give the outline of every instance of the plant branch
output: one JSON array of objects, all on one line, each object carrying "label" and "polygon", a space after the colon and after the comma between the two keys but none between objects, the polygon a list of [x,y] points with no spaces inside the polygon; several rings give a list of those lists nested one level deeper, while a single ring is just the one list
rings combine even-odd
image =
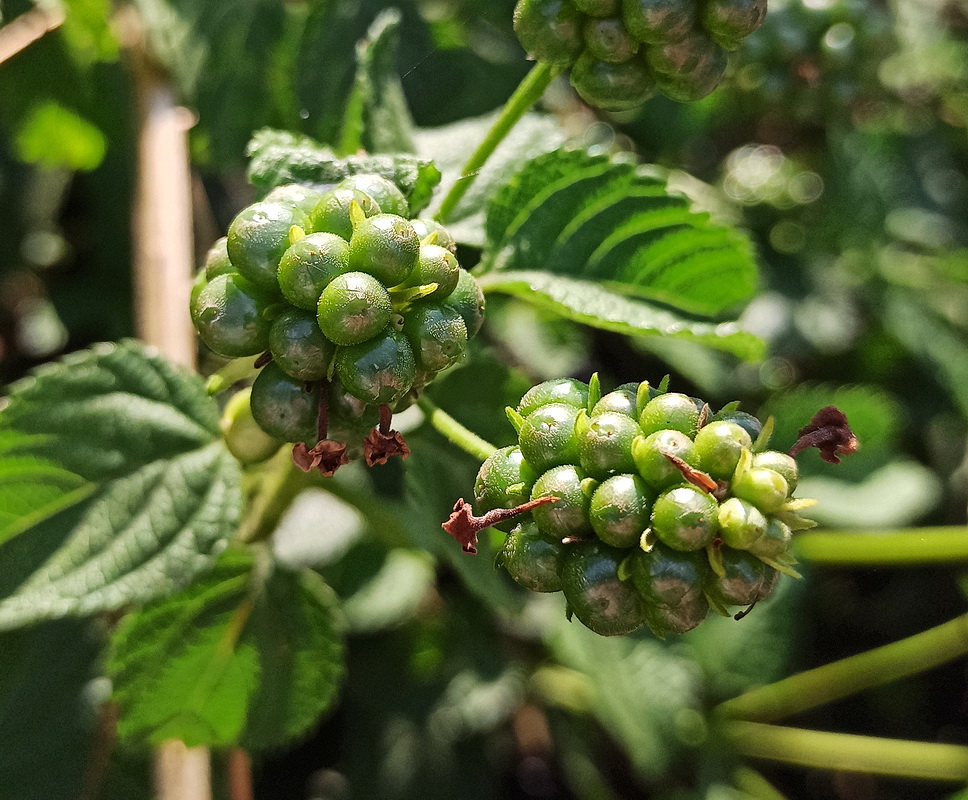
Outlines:
[{"label": "plant branch", "polygon": [[0,65],[42,37],[47,33],[56,29],[65,21],[65,11],[59,6],[45,8],[37,7],[18,16],[0,29]]},{"label": "plant branch", "polygon": [[778,719],[834,701],[874,686],[880,685],[933,668],[968,653],[968,613],[916,635],[816,668],[752,690],[719,705],[716,712],[730,717],[766,722]]},{"label": "plant branch", "polygon": [[468,429],[424,396],[417,403],[427,416],[432,426],[452,443],[469,454],[483,461],[498,449]]},{"label": "plant branch", "polygon": [[733,781],[737,788],[756,800],[786,800],[785,796],[778,791],[771,783],[758,772],[746,766],[735,769],[733,776]]},{"label": "plant branch", "polygon": [[304,490],[315,483],[313,475],[302,471],[293,463],[289,447],[284,447],[270,462],[263,477],[261,489],[255,499],[239,530],[238,537],[241,542],[249,544],[265,540],[272,534],[296,497]]},{"label": "plant branch", "polygon": [[254,800],[251,759],[247,751],[239,747],[231,749],[228,753],[226,766],[228,790],[230,800]]},{"label": "plant branch", "polygon": [[817,564],[842,565],[901,565],[936,563],[951,563],[968,561],[968,526],[946,526],[903,530],[843,531],[818,531],[797,534],[794,540],[795,552],[798,558]]},{"label": "plant branch", "polygon": [[500,114],[481,143],[464,165],[460,175],[443,200],[436,216],[437,220],[444,224],[452,213],[477,176],[482,167],[518,121],[534,106],[557,75],[562,71],[563,67],[554,67],[542,62],[537,62],[520,84],[504,106]]},{"label": "plant branch", "polygon": [[743,755],[821,769],[857,772],[920,779],[963,782],[968,779],[968,748],[963,746],[808,730],[734,720],[722,726],[721,732],[734,748]]}]

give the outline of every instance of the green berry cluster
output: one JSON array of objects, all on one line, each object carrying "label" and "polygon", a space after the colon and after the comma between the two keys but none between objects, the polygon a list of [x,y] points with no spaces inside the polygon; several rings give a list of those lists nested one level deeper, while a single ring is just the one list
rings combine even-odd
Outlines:
[{"label": "green berry cluster", "polygon": [[519,0],[514,11],[514,29],[522,45],[533,58],[546,63],[571,67],[571,83],[582,98],[591,105],[617,111],[638,107],[657,90],[677,101],[693,101],[705,97],[719,85],[727,67],[727,50],[735,50],[743,39],[759,27],[766,13],[767,0]]},{"label": "green berry cluster", "polygon": [[253,383],[250,401],[253,418],[265,432],[279,440],[313,445],[321,437],[320,409],[325,407],[329,437],[345,443],[374,426],[381,406],[401,408],[442,370],[456,363],[483,322],[484,299],[474,279],[457,264],[455,241],[443,226],[430,219],[409,219],[409,203],[395,184],[380,175],[353,175],[326,192],[295,184],[279,187],[237,214],[224,237],[211,248],[192,290],[191,315],[200,337],[215,353],[232,358],[259,355],[263,368]]},{"label": "green berry cluster", "polygon": [[[590,385],[569,378],[546,382],[532,388],[508,414],[518,433],[519,445],[499,449],[483,462],[474,488],[480,512],[514,508],[532,500],[531,512],[503,524],[511,529],[499,558],[516,582],[535,592],[563,591],[571,613],[592,630],[603,635],[626,634],[646,623],[657,636],[686,632],[701,623],[710,608],[726,615],[730,606],[747,606],[771,596],[781,571],[795,575],[789,550],[792,530],[812,525],[795,513],[811,503],[791,498],[798,481],[798,467],[791,455],[766,449],[760,421],[729,406],[714,415],[703,401],[642,383],[623,385],[602,397],[596,377]],[[533,507],[533,502],[550,496],[558,500]]]}]

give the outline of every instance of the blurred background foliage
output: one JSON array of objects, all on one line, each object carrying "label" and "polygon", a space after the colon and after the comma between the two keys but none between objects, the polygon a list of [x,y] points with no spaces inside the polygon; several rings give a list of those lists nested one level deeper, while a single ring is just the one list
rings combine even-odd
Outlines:
[{"label": "blurred background foliage", "polygon": [[[740,318],[770,345],[767,360],[748,364],[692,344],[590,331],[507,298],[493,298],[482,346],[431,390],[434,401],[499,446],[513,439],[502,410],[538,379],[599,371],[606,386],[673,373],[673,388],[777,415],[777,445],[787,446],[815,408],[833,401],[849,414],[864,449],[838,470],[808,456],[801,494],[820,498],[819,520],[837,529],[964,523],[968,492],[968,4],[961,0],[773,0],[765,25],[734,56],[725,86],[702,102],[684,106],[659,97],[634,114],[595,117],[562,81],[545,95],[546,120],[530,122],[535,153],[572,139],[603,153],[628,150],[671,171],[673,183],[703,207],[751,233],[762,271],[761,290]],[[274,539],[279,559],[317,567],[343,598],[350,627],[348,677],[336,709],[308,740],[256,759],[259,798],[739,798],[751,795],[729,751],[709,738],[705,711],[748,687],[925,629],[965,610],[954,569],[804,569],[807,576],[740,623],[716,619],[676,641],[660,643],[645,634],[607,641],[564,621],[557,599],[527,596],[492,567],[488,546],[474,560],[461,555],[437,527],[456,497],[469,495],[477,465],[414,418],[411,460],[366,472],[348,467],[330,489],[301,495]],[[145,47],[196,119],[191,135],[197,251],[201,254],[253,195],[244,178],[245,146],[253,130],[270,124],[338,145],[344,106],[355,82],[355,45],[387,3],[379,0],[37,0],[4,0],[3,25],[37,11],[64,22],[0,66],[0,384],[70,349],[132,334],[131,217],[139,113],[131,53]],[[0,637],[0,798],[147,797],[151,769],[144,754],[115,749],[106,779],[77,754],[102,750],[97,711],[107,692],[97,661],[98,625],[68,621]],[[487,128],[468,120],[498,109],[529,67],[511,31],[512,0],[397,0],[403,18],[396,66],[421,147],[452,164]],[[797,717],[795,723],[828,730],[968,743],[964,664],[954,664]],[[790,798],[942,798],[952,787],[759,765],[771,782]],[[36,679],[67,638],[73,661]],[[12,742],[37,761],[10,760]],[[465,245],[461,263],[472,266],[479,251]]]}]

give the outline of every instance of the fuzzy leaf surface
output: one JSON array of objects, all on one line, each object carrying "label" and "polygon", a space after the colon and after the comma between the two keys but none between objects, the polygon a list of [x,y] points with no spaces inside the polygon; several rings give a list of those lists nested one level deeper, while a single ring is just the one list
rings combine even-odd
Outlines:
[{"label": "fuzzy leaf surface", "polygon": [[653,174],[652,168],[579,150],[556,150],[532,159],[497,193],[488,209],[483,269],[541,271],[604,283],[620,292],[656,300],[696,314],[718,315],[747,301],[756,290],[758,275],[751,244],[741,233],[712,221],[708,214],[694,212],[688,199],[669,190],[665,180]]},{"label": "fuzzy leaf surface", "polygon": [[135,342],[126,342],[79,352],[14,385],[0,416],[0,472],[10,479],[0,491],[0,525],[7,538],[0,546],[0,631],[52,618],[111,610],[177,590],[210,567],[237,525],[241,502],[238,466],[219,440],[218,411],[199,377],[184,373]]},{"label": "fuzzy leaf surface", "polygon": [[746,360],[754,360],[764,357],[763,340],[731,323],[714,323],[690,319],[674,311],[617,293],[594,282],[537,271],[498,271],[481,276],[478,281],[484,291],[508,294],[582,324],[631,336],[653,336],[670,337],[699,343],[731,353]]},{"label": "fuzzy leaf surface", "polygon": [[276,568],[265,578],[261,578],[248,551],[228,550],[213,572],[178,594],[155,603],[126,618],[115,635],[109,665],[122,715],[118,733],[129,743],[155,743],[175,737],[190,745],[225,746],[242,743],[256,749],[282,745],[311,726],[332,700],[343,670],[341,630],[331,593],[319,577],[308,571],[296,573]]}]

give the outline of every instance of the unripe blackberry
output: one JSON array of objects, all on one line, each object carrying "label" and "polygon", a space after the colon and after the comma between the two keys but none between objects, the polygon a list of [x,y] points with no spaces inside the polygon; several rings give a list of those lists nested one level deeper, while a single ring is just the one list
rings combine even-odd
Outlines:
[{"label": "unripe blackberry", "polygon": [[560,573],[562,589],[569,608],[584,625],[595,632],[605,636],[628,634],[645,623],[645,602],[631,580],[624,580],[619,577],[619,568],[627,553],[597,541],[566,544]]},{"label": "unripe blackberry", "polygon": [[550,64],[570,64],[578,57],[583,47],[582,30],[583,15],[567,0],[519,0],[514,10],[513,23],[514,30],[521,44],[531,57]]},{"label": "unripe blackberry", "polygon": [[290,229],[294,226],[303,227],[307,225],[307,218],[304,212],[292,205],[280,202],[261,202],[249,206],[241,211],[230,224],[227,236],[227,251],[234,267],[244,277],[265,291],[278,292],[277,271],[281,258],[290,245]]},{"label": "unripe blackberry", "polygon": [[[511,508],[520,505],[530,499],[532,487],[539,476],[525,459],[519,447],[514,446],[499,449],[486,459],[479,470],[474,489],[476,505],[481,514],[497,508]],[[496,526],[508,531],[515,525],[513,520]],[[551,537],[557,541],[562,537]]]},{"label": "unripe blackberry", "polygon": [[367,195],[373,199],[379,207],[382,213],[398,215],[405,218],[409,216],[409,205],[404,195],[396,185],[382,176],[375,174],[358,174],[347,177],[337,185],[336,189],[354,189]]},{"label": "unripe blackberry", "polygon": [[700,413],[693,399],[683,394],[675,393],[666,393],[656,397],[648,402],[642,410],[639,417],[639,424],[645,436],[659,431],[670,430],[678,431],[690,438],[694,437],[698,429],[699,417]]},{"label": "unripe blackberry", "polygon": [[635,472],[636,465],[632,455],[632,441],[641,434],[639,426],[627,416],[617,412],[606,412],[588,418],[582,410],[577,418],[576,425],[580,462],[586,473],[598,479],[605,479],[614,474]]},{"label": "unripe blackberry", "polygon": [[526,417],[519,432],[519,441],[521,449],[529,463],[537,470],[542,471],[564,464],[576,464],[580,462],[580,452],[574,426],[580,409],[561,403],[549,403],[539,407]]},{"label": "unripe blackberry", "polygon": [[784,503],[789,493],[786,481],[780,474],[771,469],[763,467],[752,467],[734,478],[731,484],[731,491],[735,496],[748,501],[767,514],[774,512]]},{"label": "unripe blackberry", "polygon": [[569,464],[552,468],[542,474],[533,484],[531,496],[532,500],[548,497],[559,497],[558,501],[537,507],[532,513],[535,521],[543,533],[550,538],[559,540],[568,537],[581,537],[592,532],[589,517],[589,508],[591,497],[597,485],[596,481],[590,479],[576,466]]},{"label": "unripe blackberry", "polygon": [[591,498],[589,508],[589,520],[594,531],[601,540],[610,545],[625,548],[638,546],[642,536],[649,526],[652,508],[656,495],[637,475],[623,474],[608,478],[597,487]]},{"label": "unripe blackberry", "polygon": [[191,314],[195,328],[206,345],[220,355],[231,357],[251,356],[261,353],[268,347],[269,333],[276,308],[273,296],[265,292],[237,273],[221,274],[211,280],[197,292],[192,303]]},{"label": "unripe blackberry", "polygon": [[585,409],[588,403],[588,385],[579,381],[568,378],[550,380],[538,384],[527,391],[520,400],[516,410],[525,417],[542,406],[553,403],[564,404],[579,409]]},{"label": "unripe blackberry", "polygon": [[382,213],[382,209],[372,197],[356,189],[345,187],[335,189],[323,195],[309,216],[309,223],[313,231],[330,233],[340,237],[348,242],[353,234],[353,225],[350,215],[350,210],[353,202],[359,206],[365,217],[371,217]]},{"label": "unripe blackberry", "polygon": [[645,481],[655,488],[660,490],[684,482],[683,474],[670,458],[671,456],[695,467],[698,461],[692,441],[686,434],[673,430],[661,430],[644,437],[637,437],[632,443],[632,455],[638,472]]},{"label": "unripe blackberry", "polygon": [[262,370],[253,383],[250,401],[253,418],[265,432],[281,441],[315,443],[318,413],[319,391],[315,384],[307,384],[288,375],[275,363],[270,363]]},{"label": "unripe blackberry", "polygon": [[710,544],[718,531],[718,504],[713,496],[692,485],[683,485],[668,490],[660,494],[653,505],[651,520],[651,527],[656,536],[665,544],[675,550],[688,551],[698,550]]},{"label": "unripe blackberry", "polygon": [[703,427],[694,438],[694,446],[700,468],[716,480],[727,480],[732,477],[744,449],[750,449],[752,442],[746,430],[735,423],[724,421],[714,421]]},{"label": "unripe blackberry", "polygon": [[753,456],[752,463],[753,467],[768,468],[780,474],[787,483],[788,494],[792,494],[796,490],[799,480],[799,470],[795,459],[785,453],[774,451],[764,451]]},{"label": "unripe blackberry", "polygon": [[720,576],[712,572],[708,574],[705,586],[709,598],[723,606],[738,605],[747,605],[768,598],[774,590],[779,578],[779,572],[766,564],[754,555],[744,551],[725,548],[721,552],[724,575]]},{"label": "unripe blackberry", "polygon": [[564,547],[559,543],[550,542],[539,530],[535,522],[525,522],[518,525],[510,532],[498,557],[498,561],[518,584],[529,590],[539,592],[556,592],[561,590],[562,586],[560,575]]}]

